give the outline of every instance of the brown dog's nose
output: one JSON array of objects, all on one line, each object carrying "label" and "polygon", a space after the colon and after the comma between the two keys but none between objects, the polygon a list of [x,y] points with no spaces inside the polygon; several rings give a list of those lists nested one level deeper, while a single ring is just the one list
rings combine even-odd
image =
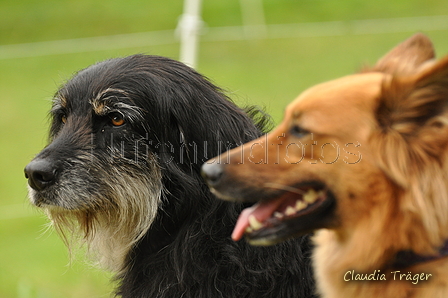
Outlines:
[{"label": "brown dog's nose", "polygon": [[25,176],[28,180],[28,184],[35,190],[42,190],[51,185],[55,182],[56,174],[56,169],[53,165],[53,163],[44,159],[38,159],[30,162],[25,168],[24,173],[25,171]]},{"label": "brown dog's nose", "polygon": [[208,185],[213,187],[214,186],[218,185],[223,175],[224,171],[222,166],[218,164],[207,164],[207,163],[202,166],[201,170],[201,174],[202,176],[208,184]]}]

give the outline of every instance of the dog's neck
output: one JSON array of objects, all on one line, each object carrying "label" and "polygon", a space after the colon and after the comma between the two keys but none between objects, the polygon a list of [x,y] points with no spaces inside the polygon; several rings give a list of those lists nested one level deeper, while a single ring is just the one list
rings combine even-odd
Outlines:
[{"label": "dog's neck", "polygon": [[435,255],[421,255],[414,252],[410,250],[399,251],[396,255],[394,260],[391,266],[392,268],[401,269],[427,262],[432,261],[448,256],[448,240],[446,240],[440,248]]}]

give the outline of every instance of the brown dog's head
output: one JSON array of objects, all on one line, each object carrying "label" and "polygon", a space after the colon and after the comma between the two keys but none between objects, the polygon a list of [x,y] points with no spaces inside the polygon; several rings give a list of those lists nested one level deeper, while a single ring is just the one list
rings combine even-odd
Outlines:
[{"label": "brown dog's head", "polygon": [[[376,237],[390,237],[390,246],[413,247],[412,238],[418,235],[424,244],[417,244],[417,252],[438,245],[447,234],[448,218],[445,214],[448,206],[447,188],[448,100],[448,57],[435,62],[432,44],[425,35],[417,34],[395,48],[387,54],[371,69],[315,86],[304,92],[287,107],[283,122],[269,134],[208,161],[203,167],[203,175],[214,192],[223,199],[244,202],[258,202],[254,206],[243,211],[233,233],[233,239],[238,240],[245,234],[250,243],[262,245],[272,244],[300,234],[324,228],[333,230],[342,238],[357,235],[360,240],[368,233],[370,241]],[[389,236],[382,235],[386,229]]]}]

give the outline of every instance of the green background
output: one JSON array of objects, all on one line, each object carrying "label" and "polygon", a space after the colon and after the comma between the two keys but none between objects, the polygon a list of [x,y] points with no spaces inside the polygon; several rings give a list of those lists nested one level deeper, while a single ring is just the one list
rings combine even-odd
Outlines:
[{"label": "green background", "polygon": [[[0,298],[69,297],[109,297],[114,285],[109,281],[110,275],[88,265],[81,253],[70,263],[68,253],[59,237],[50,229],[43,214],[29,205],[23,168],[46,143],[47,117],[51,98],[56,89],[76,71],[89,65],[108,58],[139,53],[155,54],[179,59],[179,44],[173,36],[167,42],[147,41],[136,38],[139,43],[127,43],[123,36],[104,41],[95,46],[96,40],[76,40],[84,38],[174,29],[182,12],[183,0],[111,0],[107,1],[67,0],[0,0],[0,234]],[[264,106],[278,123],[281,119],[285,106],[304,89],[314,84],[354,72],[367,64],[372,64],[388,50],[417,31],[422,31],[431,37],[436,47],[439,57],[448,53],[448,5],[445,0],[347,1],[323,0],[263,0],[266,24],[303,24],[288,36],[271,33],[265,38],[250,36],[227,39],[216,33],[216,27],[242,26],[240,0],[203,0],[202,17],[206,25],[200,43],[198,70],[218,85],[226,89],[234,100],[241,105],[252,103]],[[325,27],[324,31],[306,29],[308,25],[314,28]],[[41,43],[58,40],[70,40],[64,43]],[[66,44],[65,50],[57,50],[61,44]],[[78,44],[87,44],[88,48],[79,48]],[[330,33],[341,26],[346,29]]]}]

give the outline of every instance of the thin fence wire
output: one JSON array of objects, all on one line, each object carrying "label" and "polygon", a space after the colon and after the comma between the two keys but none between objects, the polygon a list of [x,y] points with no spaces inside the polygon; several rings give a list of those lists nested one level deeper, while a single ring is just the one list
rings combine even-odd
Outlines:
[{"label": "thin fence wire", "polygon": [[[243,26],[213,27],[203,28],[201,37],[201,41],[206,42],[232,41],[251,39],[271,39],[354,35],[381,34],[407,32],[448,30],[448,14],[438,16],[414,17],[343,21],[307,23],[262,25],[264,34],[251,34],[257,30],[248,30]],[[6,45],[0,45],[0,60],[33,57],[89,52],[120,49],[175,44],[179,43],[175,30],[167,30],[85,38],[60,40]]]}]

